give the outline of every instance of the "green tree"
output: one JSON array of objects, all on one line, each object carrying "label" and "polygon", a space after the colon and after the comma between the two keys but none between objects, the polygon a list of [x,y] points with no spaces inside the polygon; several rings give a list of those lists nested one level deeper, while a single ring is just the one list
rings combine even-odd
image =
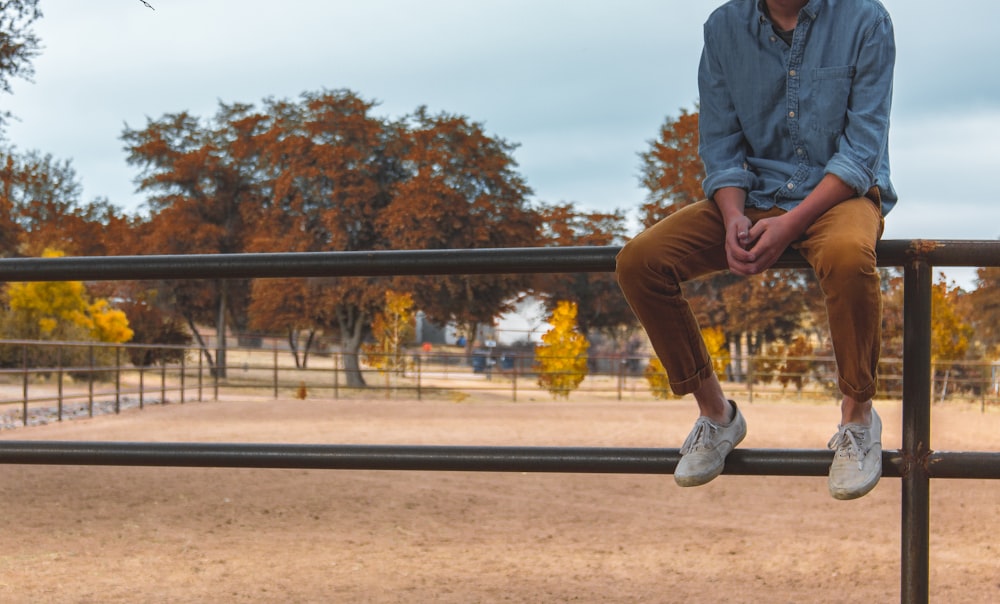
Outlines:
[{"label": "green tree", "polygon": [[589,344],[585,336],[578,331],[576,322],[577,310],[576,303],[561,301],[553,312],[550,321],[553,327],[542,336],[542,342],[535,350],[535,361],[538,368],[538,383],[552,394],[554,398],[565,398],[581,384],[588,372],[588,352]]}]

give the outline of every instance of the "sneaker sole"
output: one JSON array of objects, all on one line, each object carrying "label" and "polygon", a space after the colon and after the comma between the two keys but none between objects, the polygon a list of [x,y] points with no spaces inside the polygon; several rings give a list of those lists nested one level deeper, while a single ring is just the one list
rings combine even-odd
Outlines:
[{"label": "sneaker sole", "polygon": [[[832,497],[838,500],[852,500],[862,497],[872,491],[879,481],[882,474],[882,463],[880,461],[875,472],[861,485],[854,489],[837,488],[829,484],[829,490]],[[881,446],[873,446],[867,455],[877,455],[881,461],[882,451]]]}]

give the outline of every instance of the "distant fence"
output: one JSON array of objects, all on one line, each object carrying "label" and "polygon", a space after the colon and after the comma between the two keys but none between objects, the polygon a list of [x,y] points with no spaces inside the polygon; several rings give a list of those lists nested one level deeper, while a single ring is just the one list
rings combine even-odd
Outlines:
[{"label": "distant fence", "polygon": [[[678,449],[422,447],[314,445],[55,442],[0,440],[0,463],[202,467],[227,467],[558,472],[673,473],[680,457]],[[902,393],[903,405],[902,448],[883,451],[883,476],[901,478],[901,602],[928,602],[929,595],[930,478],[1000,478],[1000,452],[934,452],[930,441],[931,375],[931,298],[934,266],[1000,266],[1000,241],[880,241],[877,250],[879,266],[902,266],[904,274],[904,308]],[[524,249],[452,250],[72,258],[0,259],[0,281],[131,280],[168,279],[306,277],[507,273],[563,273],[612,271],[618,247],[581,247]],[[726,474],[825,476],[832,456],[829,451],[814,451],[737,449],[727,459]],[[775,268],[805,268],[799,254],[788,252]]]},{"label": "distant fence", "polygon": [[[119,414],[124,404],[141,409],[152,403],[184,403],[190,400],[219,399],[220,391],[278,397],[338,398],[357,394],[357,389],[347,388],[341,351],[312,351],[305,367],[298,367],[291,352],[283,347],[227,347],[225,371],[215,371],[204,362],[204,353],[199,347],[16,340],[0,340],[0,408],[0,429],[30,423],[33,409],[40,423],[74,417],[94,417],[95,402]],[[475,351],[471,354],[450,349],[408,349],[396,355],[361,354],[366,360],[374,356],[393,356],[398,369],[383,370],[361,364],[367,395],[422,398],[427,394],[488,392],[507,395],[515,402],[526,397],[550,396],[538,382],[539,374],[531,350]],[[831,357],[774,357],[754,355],[732,358],[729,366],[740,370],[723,383],[727,392],[752,404],[755,399],[840,400],[836,384],[836,361]],[[569,393],[569,400],[595,396],[634,400],[673,396],[668,392],[653,393],[645,373],[652,357],[619,354],[589,356],[589,372],[579,387]],[[936,365],[931,386],[936,402],[949,400],[980,404],[981,410],[1000,403],[1000,364],[965,361]],[[902,360],[881,360],[879,398],[898,399],[902,397]],[[170,363],[135,365],[132,357],[176,358]],[[30,362],[46,358],[48,365]],[[43,419],[38,408],[47,410]]]}]

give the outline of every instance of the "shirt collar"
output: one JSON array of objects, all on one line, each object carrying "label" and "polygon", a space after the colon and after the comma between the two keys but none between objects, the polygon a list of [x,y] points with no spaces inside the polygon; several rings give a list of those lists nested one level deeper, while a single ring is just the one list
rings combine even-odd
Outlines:
[{"label": "shirt collar", "polygon": [[[820,11],[820,7],[825,3],[825,0],[809,0],[802,10],[810,19],[815,20],[817,15]],[[757,7],[761,21],[770,21],[766,5],[764,0],[757,0]]]}]

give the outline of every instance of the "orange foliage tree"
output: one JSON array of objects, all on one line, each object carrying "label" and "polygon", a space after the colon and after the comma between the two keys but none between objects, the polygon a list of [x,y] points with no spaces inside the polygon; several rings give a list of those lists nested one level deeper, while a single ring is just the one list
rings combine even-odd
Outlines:
[{"label": "orange foliage tree", "polygon": [[[481,125],[462,116],[428,113],[424,107],[404,119],[405,145],[401,157],[405,174],[396,187],[391,202],[376,220],[392,247],[408,249],[466,249],[533,246],[539,243],[538,215],[527,203],[528,188],[516,170],[512,144],[486,133]],[[532,282],[527,275],[460,275],[400,280],[402,289],[413,292],[416,304],[432,322],[439,324],[454,323],[469,336],[469,351],[480,325],[491,324],[497,315],[512,309],[518,294],[527,290]]]},{"label": "orange foliage tree", "polygon": [[698,113],[681,109],[681,115],[676,119],[668,116],[661,128],[657,139],[649,141],[649,149],[641,154],[641,182],[648,191],[647,201],[641,208],[641,219],[644,227],[648,227],[684,207],[704,198],[702,183],[705,177],[703,165],[698,154]]},{"label": "orange foliage tree", "polygon": [[[139,190],[149,193],[146,201],[152,215],[142,239],[140,253],[181,254],[209,253],[222,254],[245,252],[249,225],[255,221],[260,203],[255,147],[248,143],[256,128],[258,119],[248,105],[221,105],[213,119],[203,122],[185,112],[166,115],[158,120],[148,119],[144,129],[125,128],[122,137],[126,144],[128,163],[140,167]],[[214,371],[224,377],[226,365],[226,332],[230,323],[237,332],[245,331],[249,280],[176,281],[157,284],[157,288],[187,322]],[[197,326],[215,323],[217,339],[215,360]]]},{"label": "orange foliage tree", "polygon": [[[263,192],[261,214],[249,246],[252,251],[356,251],[386,249],[390,244],[379,225],[379,218],[391,200],[392,189],[402,174],[395,148],[399,139],[394,126],[371,114],[374,104],[346,90],[304,94],[299,101],[268,101],[264,107],[262,128],[253,141],[258,153]],[[351,386],[364,386],[358,355],[365,331],[375,313],[383,306],[385,279],[331,278],[255,283],[250,310],[256,326],[284,329],[292,340],[303,330],[308,334],[302,361],[317,330],[338,336],[344,356],[347,383]]]},{"label": "orange foliage tree", "polygon": [[[540,274],[535,279],[535,290],[543,296],[547,309],[552,313],[561,299],[575,302],[578,307],[577,324],[582,333],[588,334],[595,329],[612,336],[617,335],[621,326],[635,326],[636,320],[624,298],[612,273],[565,273],[561,274]],[[580,212],[571,203],[541,205],[539,211],[544,244],[552,246],[599,246],[620,245],[625,239],[625,219],[621,210],[609,213],[595,212]]]}]

